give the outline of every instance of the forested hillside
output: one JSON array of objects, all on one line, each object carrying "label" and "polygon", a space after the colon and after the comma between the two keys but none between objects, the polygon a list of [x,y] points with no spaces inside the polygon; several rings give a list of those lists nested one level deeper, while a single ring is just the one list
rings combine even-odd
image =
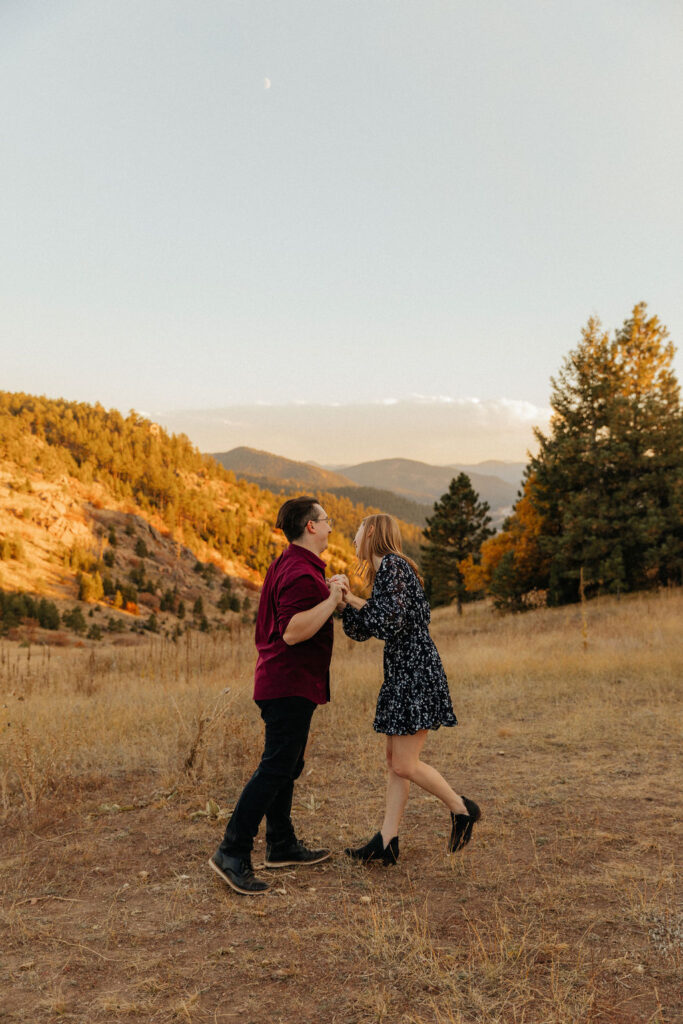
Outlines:
[{"label": "forested hillside", "polygon": [[243,446],[224,452],[212,453],[212,457],[225,468],[232,471],[239,477],[257,477],[280,482],[289,487],[301,488],[314,494],[318,489],[330,490],[331,488],[348,486],[353,483],[342,475],[320,467],[279,456],[265,451]]},{"label": "forested hillside", "polygon": [[[286,541],[272,528],[282,497],[240,479],[197,450],[184,435],[172,435],[132,411],[126,416],[96,405],[0,392],[0,587],[7,592],[23,592],[109,604],[116,613],[138,613],[140,604],[148,604],[151,614],[172,612],[191,600],[198,624],[212,625],[211,610],[249,611],[249,594],[259,587],[264,571]],[[359,521],[372,509],[326,492],[317,495],[336,524],[327,556],[331,571],[350,571],[355,563],[352,539]],[[419,553],[419,527],[402,524],[409,551]],[[228,585],[214,593],[223,575]]]}]

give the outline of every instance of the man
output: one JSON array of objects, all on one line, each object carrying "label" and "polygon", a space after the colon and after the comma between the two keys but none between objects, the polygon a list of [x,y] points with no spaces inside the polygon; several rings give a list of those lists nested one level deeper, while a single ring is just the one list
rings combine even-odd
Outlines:
[{"label": "man", "polygon": [[317,500],[308,496],[288,500],[280,509],[276,523],[290,543],[281,556],[268,568],[260,599],[255,635],[258,657],[255,673],[254,697],[265,724],[265,746],[258,768],[245,786],[226,828],[224,839],[208,863],[233,890],[246,895],[263,894],[270,886],[254,876],[251,859],[254,838],[264,815],[266,819],[266,868],[316,864],[330,857],[329,850],[310,850],[297,838],[291,820],[294,782],[301,774],[312,715],[317,705],[329,702],[329,670],[333,641],[332,614],[342,600],[342,584],[325,580],[325,564],[320,557],[326,548],[333,524]]}]

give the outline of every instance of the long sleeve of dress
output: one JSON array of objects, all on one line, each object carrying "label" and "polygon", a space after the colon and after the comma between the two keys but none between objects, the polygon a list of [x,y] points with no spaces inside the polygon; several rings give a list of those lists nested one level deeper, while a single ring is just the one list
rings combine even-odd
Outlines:
[{"label": "long sleeve of dress", "polygon": [[385,641],[383,655],[383,682],[378,696],[374,727],[376,731],[388,735],[411,735],[421,730],[456,725],[457,720],[452,707],[446,676],[437,651],[429,632],[430,608],[419,579],[406,560],[392,552],[383,557],[376,576],[371,597],[360,610],[345,608],[343,616],[343,627],[348,636],[356,640],[365,640],[373,636]]},{"label": "long sleeve of dress", "polygon": [[371,597],[362,608],[357,610],[347,606],[343,614],[343,627],[345,632],[351,639],[363,641],[373,637],[388,641],[401,632],[408,622],[409,616],[408,574],[412,572],[406,562],[400,557],[385,556],[376,577]]}]

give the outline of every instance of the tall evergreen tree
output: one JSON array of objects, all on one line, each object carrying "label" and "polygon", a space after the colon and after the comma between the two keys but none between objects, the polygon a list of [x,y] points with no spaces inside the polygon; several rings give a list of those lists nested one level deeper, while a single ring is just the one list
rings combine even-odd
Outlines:
[{"label": "tall evergreen tree", "polygon": [[423,557],[422,562],[428,596],[433,606],[445,605],[457,600],[458,612],[462,614],[462,603],[472,597],[467,594],[462,573],[457,564],[470,556],[476,559],[483,541],[494,533],[489,527],[490,520],[488,503],[480,501],[467,474],[461,472],[457,478],[452,479],[448,490],[434,506],[434,514],[428,518],[424,534]]},{"label": "tall evergreen tree", "polygon": [[674,349],[657,317],[647,317],[645,303],[640,303],[611,341],[596,318],[589,319],[580,343],[566,359],[557,379],[551,379],[553,417],[548,435],[535,431],[541,449],[529,466],[535,477],[533,498],[546,526],[545,547],[550,560],[548,601],[555,604],[578,599],[581,568],[588,592],[615,592],[636,589],[654,581],[680,581],[683,564],[683,432],[679,386],[672,368]]}]

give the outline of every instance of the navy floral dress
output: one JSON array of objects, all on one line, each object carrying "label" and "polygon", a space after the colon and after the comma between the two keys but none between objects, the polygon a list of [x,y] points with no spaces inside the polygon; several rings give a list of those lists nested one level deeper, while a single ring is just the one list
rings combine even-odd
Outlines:
[{"label": "navy floral dress", "polygon": [[348,606],[343,611],[343,629],[352,640],[363,641],[375,637],[385,641],[384,656],[384,681],[379,693],[373,728],[378,732],[389,735],[407,735],[426,729],[437,729],[442,725],[453,726],[458,723],[451,703],[446,676],[438,653],[429,633],[430,611],[424,592],[414,571],[402,557],[391,553],[383,557],[376,576],[371,597],[359,611]]}]

